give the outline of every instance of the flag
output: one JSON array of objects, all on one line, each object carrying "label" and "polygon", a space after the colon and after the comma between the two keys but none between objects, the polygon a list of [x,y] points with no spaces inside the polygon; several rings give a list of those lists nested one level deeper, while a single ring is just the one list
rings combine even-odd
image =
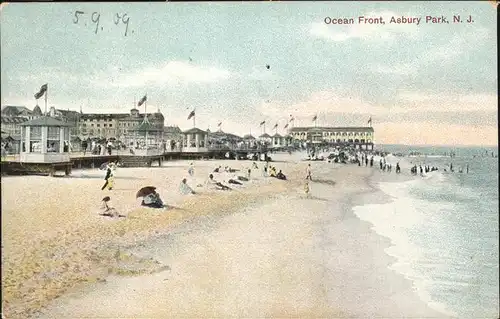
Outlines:
[{"label": "flag", "polygon": [[284,129],[287,129],[289,125],[288,122],[284,127]]},{"label": "flag", "polygon": [[45,85],[42,85],[39,91],[40,92],[38,92],[34,95],[35,99],[38,99],[42,97],[46,92],[48,88],[48,84],[43,84]]},{"label": "flag", "polygon": [[265,123],[265,121],[262,121],[260,124],[260,126],[264,125]]},{"label": "flag", "polygon": [[273,128],[274,129],[276,129],[278,127],[278,123],[277,122]]},{"label": "flag", "polygon": [[370,117],[368,121],[368,124],[371,124],[372,122],[372,118]]},{"label": "flag", "polygon": [[222,123],[223,122],[219,122],[217,126],[220,127]]},{"label": "flag", "polygon": [[290,122],[294,121],[294,117],[291,115],[290,114],[290,118],[289,122]]},{"label": "flag", "polygon": [[317,115],[315,115],[312,120],[313,122],[317,120]]},{"label": "flag", "polygon": [[147,95],[145,95],[145,96],[141,98],[141,99],[138,103],[138,105],[139,107],[143,105],[142,104],[147,101]]},{"label": "flag", "polygon": [[189,120],[190,119],[195,116],[195,112],[193,109],[193,112],[192,110],[190,114],[189,114],[187,119]]}]

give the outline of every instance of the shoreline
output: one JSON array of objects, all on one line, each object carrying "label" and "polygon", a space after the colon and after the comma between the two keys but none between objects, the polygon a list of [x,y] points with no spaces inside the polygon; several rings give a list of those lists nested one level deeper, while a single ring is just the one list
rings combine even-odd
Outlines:
[{"label": "shoreline", "polygon": [[[381,291],[376,294],[367,294],[365,304],[360,307],[359,303],[353,303],[351,299],[362,292],[349,286],[362,286],[363,279],[359,278],[353,282],[347,282],[345,286],[339,286],[336,282],[361,275],[358,268],[357,273],[348,267],[342,268],[343,274],[327,275],[329,271],[323,270],[321,275],[316,272],[313,278],[305,278],[299,283],[310,285],[317,298],[316,302],[303,294],[302,298],[309,300],[309,304],[299,300],[291,303],[296,298],[294,294],[288,294],[288,299],[280,299],[279,307],[276,303],[271,305],[269,300],[277,299],[276,295],[270,295],[264,300],[255,300],[254,296],[246,295],[246,304],[252,304],[261,310],[253,313],[248,313],[244,305],[239,308],[239,314],[244,316],[261,315],[274,317],[284,316],[333,316],[338,317],[372,315],[398,317],[419,314],[425,317],[443,317],[431,309],[411,290],[411,281],[389,269],[390,264],[394,262],[394,258],[385,253],[385,249],[390,246],[390,240],[375,233],[370,224],[359,219],[352,210],[357,200],[365,196],[374,196],[376,190],[369,183],[371,177],[379,172],[375,169],[363,168],[365,176],[358,179],[357,183],[350,184],[347,179],[337,181],[338,185],[333,186],[329,185],[312,184],[314,194],[326,195],[333,190],[343,189],[332,197],[342,205],[335,212],[336,216],[333,220],[329,214],[320,214],[325,226],[321,226],[321,238],[317,238],[317,242],[311,247],[312,251],[321,251],[320,255],[314,258],[323,258],[322,262],[312,261],[319,269],[336,262],[323,254],[325,248],[321,248],[325,241],[344,259],[355,259],[359,257],[343,254],[343,249],[334,245],[337,240],[325,239],[331,235],[326,227],[331,226],[346,236],[349,230],[362,231],[357,235],[370,240],[359,242],[351,248],[355,250],[363,249],[365,253],[378,257],[365,261],[367,265],[373,264],[377,265],[375,274],[368,274],[374,270],[366,267],[367,273],[363,276],[376,276],[372,279],[376,284],[364,288],[377,289],[373,286],[391,291],[389,295],[384,295],[384,299],[394,307],[379,307]],[[170,259],[164,257],[161,263],[166,268],[159,272],[132,277],[119,277],[113,275],[106,281],[89,286],[82,292],[68,293],[46,309],[43,313],[55,314],[63,319],[65,315],[72,314],[79,310],[79,316],[116,316],[118,311],[121,315],[126,317],[144,315],[151,317],[165,316],[165,309],[170,307],[169,316],[176,306],[178,312],[176,316],[204,315],[209,314],[234,317],[235,313],[227,312],[227,308],[210,306],[206,303],[200,304],[200,298],[193,298],[188,308],[179,306],[183,301],[176,298],[169,303],[157,301],[141,297],[141,301],[133,300],[127,300],[127,307],[116,307],[107,303],[108,307],[101,307],[100,312],[86,312],[84,305],[104,298],[110,300],[121,300],[118,298],[128,298],[127,293],[139,297],[137,291],[142,291],[139,295],[149,294],[155,291],[154,295],[160,296],[164,294],[166,298],[172,298],[172,291],[166,292],[162,282],[176,282],[179,289],[180,279],[168,278],[162,278],[179,270],[179,265],[185,267],[194,260],[186,257],[190,248],[200,252],[200,244],[214,236],[223,241],[232,236],[224,236],[218,235],[222,224],[229,220],[236,219],[231,228],[241,225],[240,217],[254,223],[256,216],[251,215],[248,211],[258,214],[262,211],[266,212],[261,218],[266,217],[269,211],[272,218],[281,218],[266,208],[274,203],[280,203],[279,210],[284,209],[293,221],[314,227],[308,224],[313,221],[300,219],[295,211],[298,207],[290,207],[290,202],[295,202],[299,205],[305,201],[297,193],[302,191],[300,182],[295,184],[290,183],[287,194],[281,190],[274,193],[282,195],[275,196],[262,203],[255,205],[254,199],[258,199],[261,189],[257,189],[254,198],[246,201],[245,205],[239,205],[240,209],[231,210],[231,205],[227,206],[226,214],[216,214],[210,213],[195,217],[169,228],[172,233],[158,234],[144,243],[133,245],[127,251],[146,259],[162,259],[160,252],[168,247],[175,246],[174,252],[170,252]],[[273,267],[280,275],[282,282],[278,283],[266,273],[261,273],[253,279],[262,280],[262,276],[266,276],[267,280],[261,282],[272,283],[288,287],[285,291],[292,291],[296,294],[302,294],[297,290],[297,282],[289,275],[294,272],[298,278],[304,275],[293,267],[287,272],[277,270]],[[281,253],[274,250],[287,238],[276,238],[272,245],[263,244],[265,249],[252,250],[252,246],[248,247],[248,254],[252,252],[261,258],[270,258],[262,253],[268,250],[275,254],[271,263],[280,264],[278,260],[290,258],[281,256]],[[337,165],[332,169],[334,181],[336,172],[350,176],[350,171],[359,172],[359,168],[352,165]],[[190,284],[195,285],[204,298],[214,301],[215,297],[206,293],[206,289],[217,284],[210,281],[200,288],[196,282]],[[316,209],[320,211],[329,209],[328,201],[324,198],[319,197],[312,200]],[[207,278],[219,278],[219,281],[224,281],[232,278],[230,273],[221,274],[211,266],[206,271],[215,273]],[[261,224],[262,233],[253,239],[259,242],[259,238],[267,234],[274,237],[277,230],[270,228],[270,232],[265,232],[267,225]],[[248,262],[238,266],[252,272],[257,271],[252,268],[247,269]],[[386,274],[389,284],[377,277],[381,274]],[[329,288],[322,283],[326,278],[333,283]],[[229,291],[233,289],[232,285],[237,285],[234,278],[230,286],[223,286]],[[285,261],[280,267],[286,269],[290,263]],[[228,297],[219,295],[218,304]],[[199,274],[199,280],[203,281],[207,274]],[[249,280],[246,286],[255,285],[255,281]],[[295,255],[302,256],[304,251],[298,250]],[[231,251],[243,259],[247,258],[239,253]],[[195,275],[200,271],[195,267],[192,271]],[[187,279],[186,274],[176,274],[182,278]],[[197,238],[191,240],[191,247],[187,243],[191,237]],[[257,287],[253,287],[262,294],[266,294]],[[228,242],[226,247],[231,247],[232,242]],[[247,229],[241,233],[252,233]],[[308,234],[316,234],[310,229]],[[317,224],[318,220],[314,220],[313,225]],[[185,262],[175,261],[179,258]],[[283,227],[277,224],[272,227]],[[235,293],[242,294],[238,289]],[[225,254],[223,249],[219,254]],[[219,267],[225,267],[223,262]],[[182,244],[175,245],[175,241]],[[204,234],[208,237],[199,237]],[[283,223],[291,221],[283,220]],[[397,291],[393,291],[395,285]],[[294,196],[290,191],[295,192]],[[268,272],[273,273],[269,268]],[[186,288],[184,284],[180,286]],[[244,301],[239,300],[239,304]],[[213,257],[218,255],[209,255]]]}]

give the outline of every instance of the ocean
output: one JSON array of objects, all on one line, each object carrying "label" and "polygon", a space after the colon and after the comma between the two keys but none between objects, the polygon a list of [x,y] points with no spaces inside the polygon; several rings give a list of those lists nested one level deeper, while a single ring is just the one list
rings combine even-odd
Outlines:
[{"label": "ocean", "polygon": [[[433,155],[413,157],[391,158],[387,161],[394,164],[399,160],[404,174],[409,175],[407,181],[401,182],[379,182],[375,185],[392,199],[390,203],[358,206],[353,209],[359,218],[372,224],[375,232],[391,240],[391,246],[385,251],[398,260],[389,267],[412,281],[419,296],[432,308],[450,316],[461,318],[499,318],[499,227],[498,158],[492,158],[491,152],[498,156],[498,148],[471,148],[419,147],[387,145],[378,148],[388,152],[408,154],[410,151]],[[410,175],[408,170],[414,164],[423,164],[439,167],[438,171],[432,172],[423,177]],[[454,173],[449,172],[449,163],[453,163]],[[456,157],[442,156],[454,152]],[[469,174],[464,172],[469,163]],[[461,167],[464,173],[457,173]]]}]

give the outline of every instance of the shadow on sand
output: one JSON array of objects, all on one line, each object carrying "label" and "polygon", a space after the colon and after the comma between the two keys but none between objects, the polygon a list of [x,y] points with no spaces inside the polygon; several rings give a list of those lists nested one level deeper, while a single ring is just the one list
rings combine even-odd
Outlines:
[{"label": "shadow on sand", "polygon": [[336,185],[336,182],[332,180],[313,179],[312,182],[315,183],[327,185],[334,186]]},{"label": "shadow on sand", "polygon": [[[104,176],[105,174],[101,175],[103,176],[95,175],[69,175],[71,176],[57,175],[53,177],[61,177],[81,179],[103,179],[104,181]],[[115,179],[118,180],[145,180],[145,178],[135,177],[120,176],[116,176]]]}]

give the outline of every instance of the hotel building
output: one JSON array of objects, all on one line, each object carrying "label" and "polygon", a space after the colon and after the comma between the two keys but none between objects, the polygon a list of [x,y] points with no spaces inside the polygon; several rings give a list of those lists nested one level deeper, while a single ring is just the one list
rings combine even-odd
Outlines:
[{"label": "hotel building", "polygon": [[371,127],[294,127],[289,130],[290,135],[294,141],[303,142],[314,144],[331,145],[335,146],[338,145],[350,145],[356,148],[373,150],[374,140],[374,129]]}]

